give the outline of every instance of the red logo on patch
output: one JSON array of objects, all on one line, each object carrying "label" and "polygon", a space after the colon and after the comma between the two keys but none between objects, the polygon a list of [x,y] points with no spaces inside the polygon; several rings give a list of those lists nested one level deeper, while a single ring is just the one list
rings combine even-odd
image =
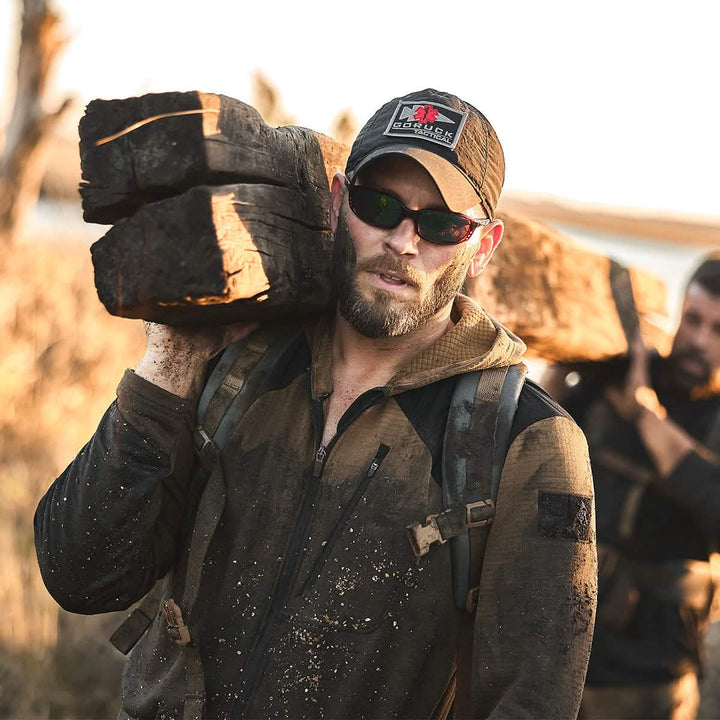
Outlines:
[{"label": "red logo on patch", "polygon": [[437,118],[439,113],[438,110],[431,105],[423,105],[416,110],[413,117],[416,121],[424,123],[433,123]]}]

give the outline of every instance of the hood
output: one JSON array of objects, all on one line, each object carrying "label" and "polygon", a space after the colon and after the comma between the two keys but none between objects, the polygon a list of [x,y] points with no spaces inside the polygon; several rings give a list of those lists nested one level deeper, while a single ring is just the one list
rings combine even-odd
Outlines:
[{"label": "hood", "polygon": [[[458,294],[453,305],[453,317],[457,320],[451,329],[401,368],[389,382],[387,388],[391,395],[435,382],[454,375],[490,368],[507,366],[521,362],[526,345],[513,333],[489,315],[469,297]],[[312,381],[312,392],[315,397],[331,392],[333,387],[330,364],[331,352],[331,322],[324,320],[307,330],[313,356]]]}]

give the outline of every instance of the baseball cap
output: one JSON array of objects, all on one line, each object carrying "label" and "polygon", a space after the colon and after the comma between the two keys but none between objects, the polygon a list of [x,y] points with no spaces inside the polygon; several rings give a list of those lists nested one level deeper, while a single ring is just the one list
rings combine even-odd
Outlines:
[{"label": "baseball cap", "polygon": [[489,218],[493,218],[504,179],[505,166],[503,151],[495,131],[484,115],[472,105],[449,93],[430,89],[425,89],[396,98],[384,104],[362,128],[353,144],[346,166],[346,175],[352,176],[370,163],[383,156],[401,154],[414,159],[431,175],[450,211],[461,212],[481,203]]}]

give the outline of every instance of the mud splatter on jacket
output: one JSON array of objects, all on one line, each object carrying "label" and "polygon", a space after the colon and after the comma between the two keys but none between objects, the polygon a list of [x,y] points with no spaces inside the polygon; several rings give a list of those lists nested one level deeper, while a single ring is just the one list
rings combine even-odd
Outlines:
[{"label": "mud splatter on jacket", "polygon": [[[521,395],[486,553],[476,620],[453,607],[449,545],[436,546],[423,558],[413,556],[404,528],[441,509],[440,452],[449,403],[457,374],[518,362],[525,346],[465,297],[457,297],[457,325],[398,372],[387,386],[369,391],[355,401],[340,422],[319,473],[312,473],[322,426],[323,403],[332,390],[329,322],[321,321],[298,338],[278,362],[234,433],[221,459],[227,480],[227,499],[207,555],[197,604],[187,620],[205,666],[208,717],[430,718],[445,696],[459,642],[474,639],[472,680],[458,687],[456,717],[571,717],[576,715],[586,670],[594,618],[596,575],[591,481],[585,439],[573,421],[536,386],[528,382]],[[98,613],[129,607],[171,570],[170,592],[179,598],[197,488],[191,437],[194,426],[193,405],[127,372],[95,435],[42,499],[35,520],[38,556],[47,587],[60,604],[73,612]],[[184,680],[182,657],[158,618],[130,655],[123,681],[123,710],[133,718],[178,717]],[[377,459],[381,465],[369,479],[367,470]]]}]

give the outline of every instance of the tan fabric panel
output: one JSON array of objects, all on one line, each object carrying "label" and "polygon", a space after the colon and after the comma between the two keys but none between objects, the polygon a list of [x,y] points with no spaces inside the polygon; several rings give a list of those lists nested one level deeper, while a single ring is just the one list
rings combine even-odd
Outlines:
[{"label": "tan fabric panel", "polygon": [[[530,706],[538,708],[537,717],[573,718],[578,711],[591,644],[597,596],[597,566],[592,481],[585,437],[576,425],[566,417],[552,417],[531,425],[517,437],[509,450],[500,485],[496,515],[486,551],[475,629],[473,708],[458,708],[460,716],[484,717],[494,710],[493,717],[521,717]],[[549,497],[568,507],[568,517],[541,518],[541,502]],[[565,683],[548,684],[548,678],[564,676]],[[498,700],[513,677],[513,688]]]}]

